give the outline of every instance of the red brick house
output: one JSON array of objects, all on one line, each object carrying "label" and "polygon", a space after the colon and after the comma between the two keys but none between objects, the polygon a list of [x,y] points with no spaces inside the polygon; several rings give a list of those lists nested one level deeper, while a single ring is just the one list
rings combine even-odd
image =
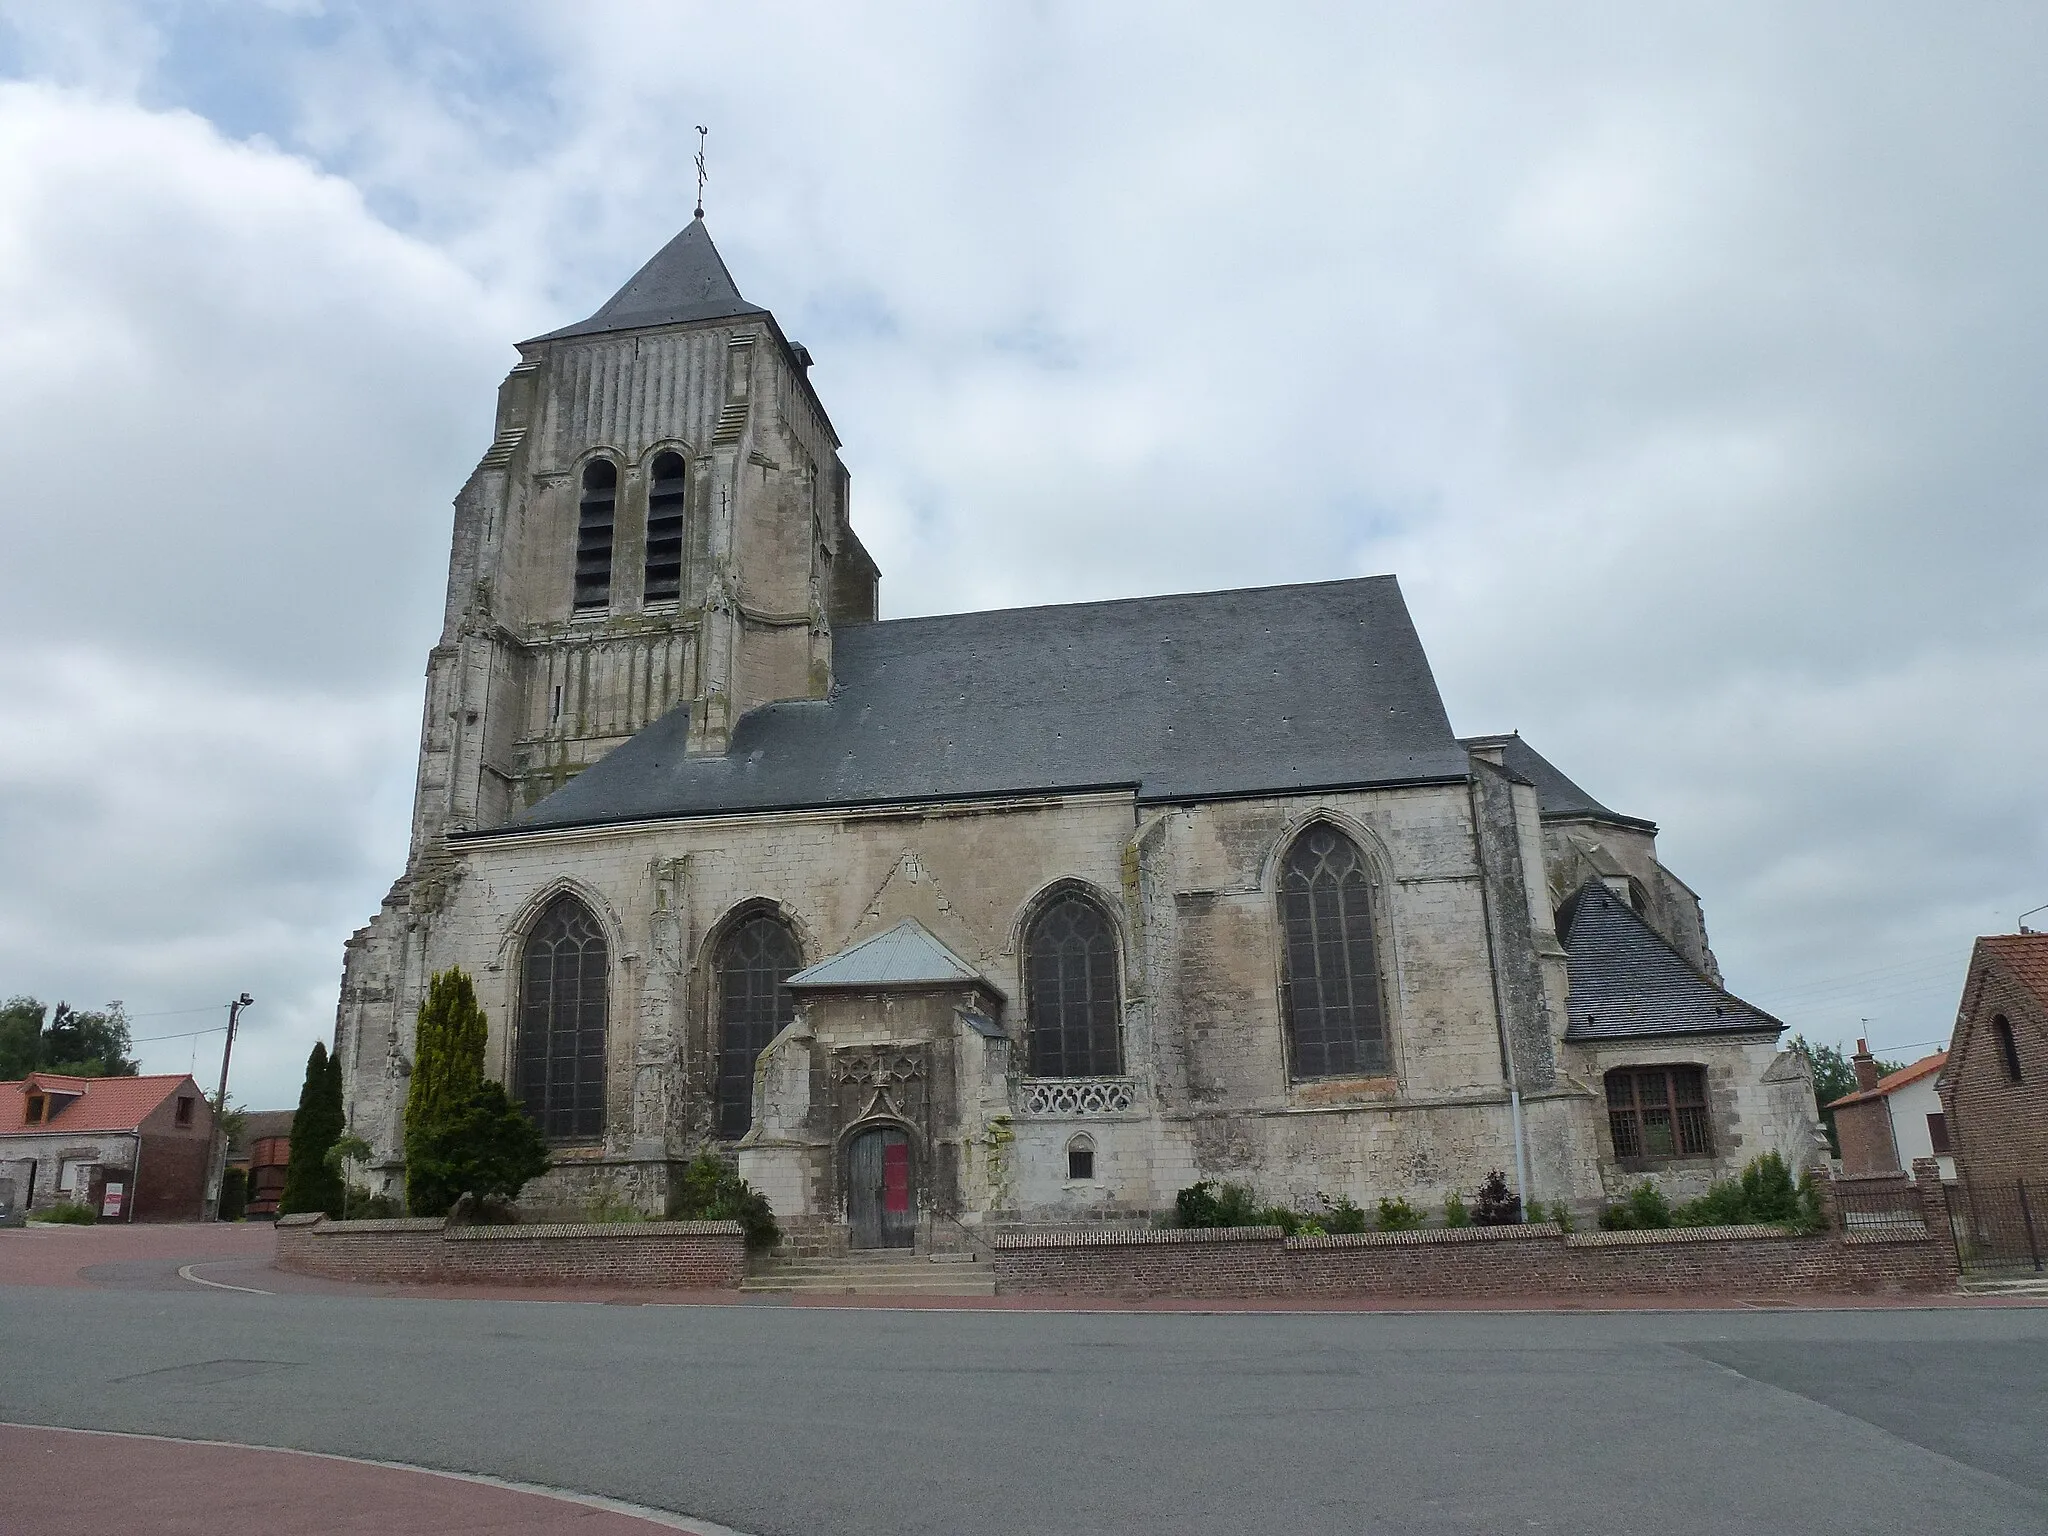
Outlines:
[{"label": "red brick house", "polygon": [[18,1082],[0,1082],[0,1198],[11,1209],[32,1214],[60,1202],[89,1204],[107,1221],[193,1221],[201,1218],[214,1131],[214,1117],[201,1089],[190,1075],[88,1078],[37,1072]]},{"label": "red brick house", "polygon": [[1852,1061],[1859,1089],[1824,1106],[1834,1113],[1844,1173],[1852,1176],[1910,1170],[1917,1158],[1934,1157],[1945,1182],[1956,1177],[1944,1109],[1937,1091],[1938,1075],[1949,1057],[1946,1051],[1934,1053],[1889,1074],[1882,1074],[1865,1041],[1859,1039]]},{"label": "red brick house", "polygon": [[1960,1179],[1974,1199],[2014,1201],[2023,1182],[2035,1218],[2048,1230],[2048,934],[2024,933],[1978,938],[1967,975],[1959,1016],[1939,1086]]}]

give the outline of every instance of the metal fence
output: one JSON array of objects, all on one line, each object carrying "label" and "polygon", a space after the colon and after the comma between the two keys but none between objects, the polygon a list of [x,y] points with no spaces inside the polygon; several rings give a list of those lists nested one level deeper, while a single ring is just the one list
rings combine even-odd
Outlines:
[{"label": "metal fence", "polygon": [[1927,1237],[1926,1209],[1915,1184],[1904,1180],[1862,1184],[1839,1180],[1833,1188],[1841,1229],[1849,1236]]},{"label": "metal fence", "polygon": [[1962,1271],[1967,1275],[2025,1277],[2048,1272],[2048,1181],[1972,1179],[1969,1183],[1945,1184],[1951,1226]]}]

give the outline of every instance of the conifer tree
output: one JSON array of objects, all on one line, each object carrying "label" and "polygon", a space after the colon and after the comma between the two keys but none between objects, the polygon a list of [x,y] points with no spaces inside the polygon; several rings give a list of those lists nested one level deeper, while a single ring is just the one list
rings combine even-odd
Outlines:
[{"label": "conifer tree", "polygon": [[443,1117],[472,1097],[482,1081],[488,1019],[477,1001],[472,979],[458,967],[432,976],[426,1001],[418,1016],[413,1067],[405,1108],[405,1124],[408,1137],[418,1128]]},{"label": "conifer tree", "polygon": [[417,1022],[413,1071],[408,1089],[405,1114],[408,1210],[414,1215],[443,1215],[464,1191],[500,1200],[515,1199],[519,1186],[546,1168],[545,1151],[537,1132],[496,1083],[486,1082],[483,1067],[488,1022],[469,976],[458,967],[434,975]]},{"label": "conifer tree", "polygon": [[326,1165],[326,1154],[344,1129],[340,1061],[329,1057],[324,1042],[317,1042],[309,1056],[306,1075],[292,1129],[285,1187],[278,1206],[279,1215],[321,1212],[337,1217],[342,1213],[342,1175]]}]

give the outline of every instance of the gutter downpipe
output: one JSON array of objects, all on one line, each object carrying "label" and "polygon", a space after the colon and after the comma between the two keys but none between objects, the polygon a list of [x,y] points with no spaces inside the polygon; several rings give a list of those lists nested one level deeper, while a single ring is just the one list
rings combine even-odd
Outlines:
[{"label": "gutter downpipe", "polygon": [[1494,935],[1493,904],[1489,891],[1482,833],[1477,774],[1469,782],[1470,807],[1473,819],[1475,859],[1492,988],[1496,1007],[1497,1036],[1509,1095],[1518,1187],[1525,1214],[1532,1197],[1519,1089],[1507,1027],[1507,1011]]}]

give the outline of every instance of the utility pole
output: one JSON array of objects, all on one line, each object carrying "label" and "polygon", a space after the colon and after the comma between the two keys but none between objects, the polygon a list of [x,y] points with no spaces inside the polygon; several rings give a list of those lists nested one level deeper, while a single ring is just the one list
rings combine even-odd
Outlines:
[{"label": "utility pole", "polygon": [[241,1011],[254,1003],[251,995],[245,992],[228,1004],[229,1016],[216,1101],[214,1135],[215,1151],[212,1159],[202,1219],[210,1222],[217,1220],[228,1152],[225,1118],[230,1060]]}]

